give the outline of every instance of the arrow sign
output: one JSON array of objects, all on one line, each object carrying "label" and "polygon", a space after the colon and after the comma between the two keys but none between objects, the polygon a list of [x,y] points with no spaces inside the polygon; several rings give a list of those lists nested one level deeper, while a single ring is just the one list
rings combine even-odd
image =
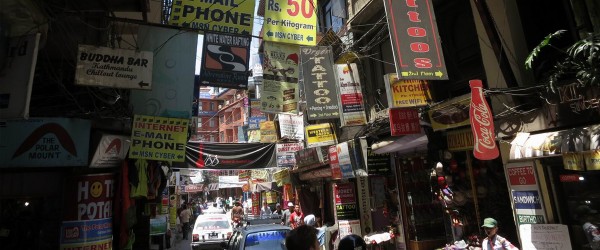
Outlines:
[{"label": "arrow sign", "polygon": [[435,76],[438,77],[442,77],[443,76],[443,72],[439,71],[437,71],[436,73],[435,71]]},{"label": "arrow sign", "polygon": [[273,35],[273,33],[269,30],[270,31],[266,31],[268,32],[266,33],[268,37],[274,36]]},{"label": "arrow sign", "polygon": [[139,82],[138,85],[143,88],[144,87],[150,86],[149,85],[149,83],[147,83],[143,82],[143,80]]},{"label": "arrow sign", "polygon": [[308,42],[313,41],[314,38],[311,36],[307,36],[307,41],[310,41]]},{"label": "arrow sign", "polygon": [[310,117],[316,117],[317,115],[313,113],[313,114],[310,115]]}]

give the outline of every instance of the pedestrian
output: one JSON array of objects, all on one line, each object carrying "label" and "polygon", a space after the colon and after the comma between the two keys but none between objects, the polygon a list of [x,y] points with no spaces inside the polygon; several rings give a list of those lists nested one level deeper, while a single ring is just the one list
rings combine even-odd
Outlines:
[{"label": "pedestrian", "polygon": [[290,216],[290,226],[293,230],[294,229],[304,224],[304,215],[301,210],[299,205],[295,205],[294,208],[294,214],[293,212]]},{"label": "pedestrian", "polygon": [[281,216],[283,213],[283,211],[282,211],[280,203],[277,203],[275,207],[275,211],[274,209],[273,214],[275,214]]},{"label": "pedestrian", "polygon": [[189,221],[191,216],[191,210],[186,208],[188,207],[184,204],[182,208],[183,208],[180,214],[180,219],[182,224],[182,228],[183,238],[185,240],[189,239],[187,237],[188,231],[190,227],[189,225]]},{"label": "pedestrian", "polygon": [[265,218],[270,216],[272,213],[272,212],[266,201],[263,201],[263,205],[260,212],[261,217]]},{"label": "pedestrian", "polygon": [[498,230],[498,222],[493,218],[485,218],[482,226],[484,229],[487,237],[483,239],[482,244],[482,250],[496,250],[500,249],[509,250],[519,250],[513,244],[504,238],[497,234]]},{"label": "pedestrian", "polygon": [[285,245],[287,250],[319,250],[319,243],[317,239],[317,230],[313,227],[305,225],[301,225],[289,232],[285,240]]},{"label": "pedestrian", "polygon": [[320,247],[324,246],[325,242],[325,235],[326,227],[321,226],[319,221],[320,217],[313,215],[315,214],[309,214],[304,217],[304,224],[308,226],[315,227],[317,230],[317,238],[319,242]]},{"label": "pedestrian", "polygon": [[283,213],[281,217],[282,221],[281,225],[290,226],[290,216],[294,211],[294,205],[292,202],[288,202],[287,207],[288,205],[288,209],[286,209]]},{"label": "pedestrian", "polygon": [[366,250],[367,248],[366,243],[363,238],[359,236],[354,234],[350,234],[343,237],[338,244],[338,250]]}]

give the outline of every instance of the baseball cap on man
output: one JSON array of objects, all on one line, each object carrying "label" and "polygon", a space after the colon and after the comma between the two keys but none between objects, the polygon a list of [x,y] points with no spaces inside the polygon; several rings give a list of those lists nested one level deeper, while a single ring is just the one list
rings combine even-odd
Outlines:
[{"label": "baseball cap on man", "polygon": [[498,224],[496,220],[492,218],[485,218],[482,227],[489,228],[493,228],[497,227],[497,223]]},{"label": "baseball cap on man", "polygon": [[295,205],[291,202],[289,202],[287,203],[288,207],[291,207]]}]

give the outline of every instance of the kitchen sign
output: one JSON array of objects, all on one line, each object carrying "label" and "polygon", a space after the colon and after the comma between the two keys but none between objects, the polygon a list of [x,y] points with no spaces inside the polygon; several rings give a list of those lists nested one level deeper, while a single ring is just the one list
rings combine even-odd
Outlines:
[{"label": "kitchen sign", "polygon": [[384,0],[384,3],[394,55],[396,70],[399,74],[399,79],[440,80],[447,80],[448,76],[445,64],[433,8],[432,0],[425,0],[421,1],[413,0],[402,1],[388,0]]},{"label": "kitchen sign", "polygon": [[393,108],[418,107],[427,105],[431,99],[428,81],[422,80],[402,80],[398,79],[397,74],[393,73],[394,74],[386,74],[384,77],[385,84],[388,102],[388,107]]},{"label": "kitchen sign", "polygon": [[496,135],[494,130],[493,115],[489,106],[483,94],[482,84],[482,80],[470,80],[471,93],[471,97],[469,117],[474,138],[474,146],[473,153],[475,157],[480,160],[491,160],[497,158],[499,155],[499,151],[495,139]]}]

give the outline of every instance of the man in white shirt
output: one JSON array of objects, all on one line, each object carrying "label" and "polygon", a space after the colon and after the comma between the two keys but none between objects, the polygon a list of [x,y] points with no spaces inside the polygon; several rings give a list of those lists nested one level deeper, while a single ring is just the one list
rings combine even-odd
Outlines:
[{"label": "man in white shirt", "polygon": [[261,214],[260,212],[261,217],[265,218],[270,216],[272,213],[272,212],[266,201],[263,201],[263,205],[261,209]]}]

